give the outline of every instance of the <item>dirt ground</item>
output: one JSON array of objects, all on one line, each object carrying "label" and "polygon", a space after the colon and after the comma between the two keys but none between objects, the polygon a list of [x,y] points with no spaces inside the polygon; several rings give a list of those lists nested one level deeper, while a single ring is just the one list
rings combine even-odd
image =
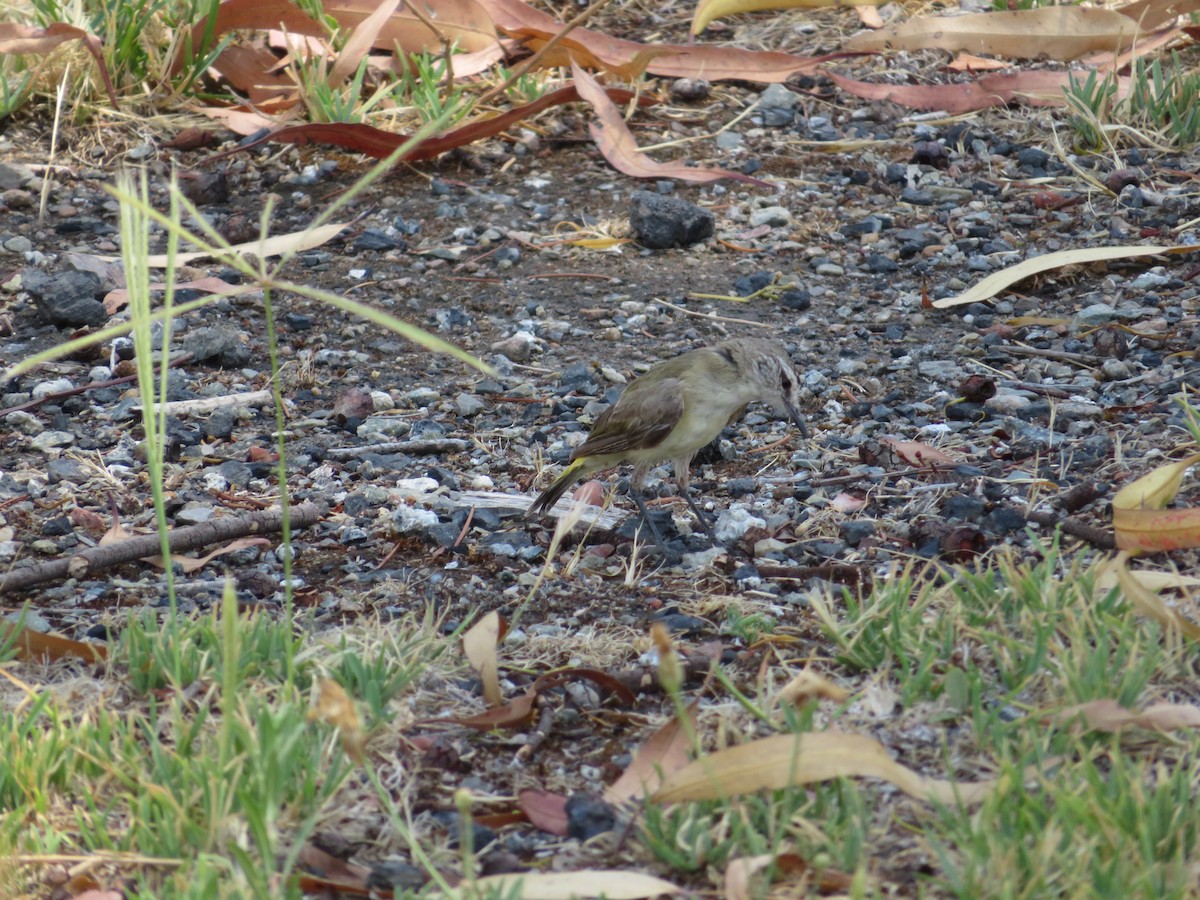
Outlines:
[{"label": "dirt ground", "polygon": [[[762,93],[755,85],[718,85],[707,98],[633,120],[642,144],[694,137],[658,152],[745,171],[777,188],[643,184],[612,171],[589,142],[582,111],[552,111],[522,134],[388,175],[352,206],[344,235],[293,260],[285,276],[387,310],[495,366],[494,378],[315,301],[276,296],[292,500],[327,503],[328,517],[297,535],[298,602],[319,631],[371,617],[410,617],[432,604],[450,626],[486,611],[520,612],[523,666],[587,665],[621,672],[637,665],[650,622],[666,621],[686,648],[721,639],[730,666],[749,679],[756,665],[735,622],[758,613],[814,657],[829,656],[809,598],[865,589],[911,562],[976,566],[1001,547],[1033,560],[1056,521],[1079,527],[1063,546],[1086,559],[1099,549],[1112,491],[1187,438],[1173,395],[1196,383],[1197,301],[1189,257],[1107,268],[1075,267],[1026,282],[996,302],[938,310],[927,301],[957,295],[989,274],[1037,253],[1100,244],[1192,241],[1195,158],[1183,153],[1058,156],[1044,124],[1064,118],[1046,110],[998,110],[960,122],[846,98],[819,78],[794,82],[795,118],[780,126],[747,116],[721,146],[710,136]],[[532,595],[554,524],[520,517],[626,380],[673,354],[739,334],[782,340],[804,381],[810,440],[757,406],[695,462],[692,485],[714,518],[737,506],[758,521],[720,552],[710,554],[664,466],[650,478],[663,526],[688,556],[672,567],[632,540],[636,519],[568,538],[548,576]],[[96,542],[115,509],[128,529],[152,524],[129,383],[65,393],[104,377],[109,345],[0,384],[0,564],[66,556]],[[19,279],[27,270],[70,271],[69,255],[114,253],[116,204],[100,190],[123,165],[144,165],[161,200],[171,167],[197,171],[204,154],[156,150],[130,161],[147,136],[82,127],[61,147],[44,220],[36,215],[40,180],[6,187],[0,214],[0,365],[9,366],[76,331],[48,321]],[[269,407],[235,407],[232,415],[173,419],[168,511],[178,525],[271,504],[279,493],[269,460],[276,420]],[[276,198],[273,233],[298,231],[364,172],[364,161],[331,149],[270,147],[220,161],[229,191],[200,195],[202,212],[234,242],[250,238],[268,196]],[[172,401],[268,388],[267,333],[261,300],[253,293],[181,318],[172,337],[173,353],[196,353],[172,375]],[[160,575],[139,562],[87,579],[49,582],[3,600],[10,607],[27,599],[46,627],[75,638],[99,639],[131,609],[162,604]],[[641,189],[695,203],[715,216],[715,236],[691,247],[650,251],[631,241],[598,248],[571,244],[578,237],[628,236],[632,194]],[[552,790],[581,790],[558,770],[565,751],[611,782],[615,741],[593,733],[555,736],[527,774]],[[247,607],[280,608],[278,552],[251,547],[223,558]],[[37,166],[47,160],[48,124],[38,119],[9,122],[0,137],[0,162]],[[183,578],[184,609],[204,610],[221,595],[222,573],[216,565]],[[350,457],[338,449],[447,438],[434,453],[385,448]],[[928,864],[897,850],[890,874],[902,885]],[[473,491],[510,496],[510,505],[485,505]],[[443,806],[445,786],[431,785],[428,806]],[[657,696],[637,712],[661,712]]]}]

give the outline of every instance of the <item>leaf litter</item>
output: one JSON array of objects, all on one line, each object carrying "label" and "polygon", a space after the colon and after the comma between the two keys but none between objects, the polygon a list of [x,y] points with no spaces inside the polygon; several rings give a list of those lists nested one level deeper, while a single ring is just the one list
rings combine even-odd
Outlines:
[{"label": "leaf litter", "polygon": [[[653,711],[666,722],[653,722],[658,728],[624,768],[606,761],[601,778],[591,778],[591,787],[607,786],[609,802],[618,803],[652,790],[653,802],[665,803],[779,789],[798,784],[809,784],[832,778],[863,777],[884,779],[920,802],[932,798],[942,803],[979,803],[1006,786],[995,781],[965,778],[949,781],[928,773],[942,772],[944,760],[936,751],[923,756],[918,740],[906,746],[906,724],[936,711],[944,715],[944,705],[959,689],[949,686],[941,702],[928,701],[898,713],[885,702],[876,714],[855,719],[864,729],[870,723],[888,729],[894,738],[886,745],[864,734],[840,733],[834,728],[797,737],[785,734],[758,737],[741,721],[739,738],[732,746],[704,749],[691,764],[685,762],[686,751],[694,750],[682,736],[692,728],[709,744],[739,718],[716,703],[701,711],[694,704],[688,707],[686,728],[663,707]],[[622,721],[612,714],[628,715],[646,696],[657,697],[662,686],[644,678],[640,686],[649,689],[640,701],[614,673],[584,666],[566,666],[568,645],[580,652],[588,651],[586,639],[577,644],[562,640],[559,647],[542,647],[534,653],[536,642],[517,644],[523,657],[516,688],[525,690],[504,703],[500,674],[498,617],[490,612],[464,638],[465,655],[479,676],[483,701],[493,709],[484,713],[444,715],[453,706],[469,706],[474,698],[458,693],[437,696],[421,695],[416,702],[440,713],[435,718],[450,725],[481,730],[478,747],[471,747],[471,739],[459,736],[458,743],[470,752],[492,753],[494,762],[504,751],[504,745],[495,743],[498,729],[533,725],[539,703],[553,711],[557,704],[584,717],[592,725]],[[909,49],[920,52],[936,46],[1018,57],[1031,47],[1051,48],[1063,60],[1100,49],[1118,53],[1127,46],[1130,26],[1102,10],[1076,10],[1069,8],[1051,13],[1030,10],[1028,16],[1009,15],[1016,29],[980,29],[975,21],[958,22],[959,36],[947,39],[943,24],[930,19],[912,19],[908,26],[875,33],[845,46],[852,50],[898,46],[900,41],[910,41]],[[655,75],[736,78],[763,83],[778,82],[799,73],[806,76],[816,71],[816,56],[808,57],[709,46],[691,47],[680,44],[651,45],[614,38],[602,32],[576,28],[559,42],[559,57],[547,53],[544,65],[569,65],[571,47],[612,73],[631,65]],[[1189,511],[1162,509],[1174,498],[1193,459],[1189,458],[1148,476],[1154,484],[1132,482],[1114,496],[1112,523],[1119,542],[1135,540],[1140,551],[1195,548],[1196,527]],[[573,89],[599,108],[603,129],[591,128],[596,145],[622,164],[615,166],[626,174],[641,177],[672,177],[685,181],[725,180],[728,171],[677,163],[651,165],[649,159],[640,156],[630,131],[611,101],[628,102],[636,95],[601,91],[591,75],[577,67]],[[935,309],[988,302],[1029,279],[1053,277],[1050,273],[1065,266],[1178,250],[1185,253],[1190,247],[1115,247],[1068,250],[1061,258],[1048,253],[1001,271],[997,279],[976,281],[974,289],[932,301]],[[557,33],[558,25],[545,14],[512,0],[491,0],[463,15],[468,25],[455,35],[465,40],[478,40],[480,52],[492,47],[497,32],[524,43],[532,51],[544,47]],[[676,891],[679,885],[629,868],[618,873],[581,865],[575,871],[528,876],[524,896],[565,896],[593,889],[598,880],[607,886],[609,896],[639,896]],[[938,108],[961,112],[993,104],[984,99],[999,97],[1004,104],[1027,95],[1032,85],[1040,80],[1047,97],[1054,97],[1064,74],[1030,69],[1017,72],[1006,81],[982,78],[978,94],[967,94],[970,105],[955,106],[946,99],[962,85],[930,85],[927,94],[899,90],[879,95],[916,108]],[[1193,708],[1183,704],[1141,703],[1142,712],[1124,708],[1109,699],[1065,708],[1062,721],[1082,719],[1094,728],[1107,729],[1133,726],[1162,731],[1192,727]],[[782,660],[762,644],[748,645],[727,635],[729,649],[737,648],[728,662],[731,671],[741,670],[747,688],[757,685],[751,673],[789,674],[780,697],[790,700],[815,694],[837,704],[849,699],[841,689],[834,690],[828,680],[816,676],[816,685],[796,685],[800,676],[788,668],[795,660]],[[983,458],[968,441],[939,447],[919,441],[885,438],[881,441],[917,470],[932,462],[928,472],[905,474],[894,499],[916,487],[922,477],[934,479],[927,484],[935,488],[944,470],[970,465],[973,451]],[[1165,627],[1194,640],[1200,629],[1138,580],[1121,558],[1114,564],[1113,577],[1135,609],[1153,617]],[[321,682],[314,716],[339,729],[353,754],[362,754],[366,740],[353,700],[334,682]],[[837,531],[835,524],[853,508],[825,504],[818,493],[805,528],[796,531],[765,523],[753,539],[785,542],[815,534],[826,538]],[[728,571],[712,573],[693,586],[711,593],[702,605],[679,585],[666,586],[640,598],[660,607],[664,597],[687,610],[690,599],[696,609],[703,605],[710,615],[723,607],[711,600],[731,584]],[[525,109],[492,127],[467,125],[444,143],[426,145],[427,158],[485,138],[502,136],[510,128],[552,107],[548,103],[536,110]],[[103,650],[80,652],[75,641],[27,632],[14,633],[25,653],[49,654],[52,658],[93,657]],[[830,622],[821,623],[816,615],[786,611],[796,639],[824,657]],[[387,152],[370,153],[375,141],[394,141],[396,136],[381,132],[354,132],[353,128],[304,131],[312,126],[295,126],[290,135],[303,141],[320,140],[341,129],[343,137],[358,133],[357,143],[342,143],[349,149],[385,157]],[[567,608],[607,603],[604,597],[583,597],[570,579],[556,579],[548,588],[549,600],[542,611],[553,609],[555,603]],[[425,25],[410,19],[396,20],[389,14],[387,22],[398,30],[388,37],[411,41],[401,46],[431,49],[442,42],[446,34],[418,37]],[[1041,350],[1054,326],[1033,316],[1012,317],[1011,332],[1034,337],[1030,349]],[[611,584],[638,584],[637,559],[629,560],[626,576],[605,568],[608,556],[597,556],[581,571],[598,573]],[[761,857],[727,867],[725,884],[732,894],[743,892],[752,874],[764,865]],[[1138,15],[1122,17],[1140,23],[1143,29],[1167,23],[1163,4],[1139,4]],[[625,641],[606,646],[613,659],[627,659],[639,645],[638,629],[626,624]],[[267,27],[259,16],[262,4],[226,5],[227,13],[247,16],[242,26]],[[871,503],[882,513],[890,487],[869,481]],[[783,848],[773,859],[788,862],[783,868],[798,877],[805,863]],[[345,25],[357,25],[366,14],[365,8],[348,5],[338,10]],[[306,239],[300,248],[307,251],[319,248],[342,233],[340,225],[314,241]],[[865,91],[864,82],[830,73],[830,80],[849,91]],[[469,561],[491,576],[506,571],[476,554]],[[1070,32],[1071,40],[1055,40],[1043,19],[1053,15],[1058,28]],[[359,34],[363,46],[354,48],[358,54],[382,41],[382,25],[378,35]],[[874,545],[849,553],[861,565],[870,566]],[[1173,517],[1169,520],[1157,518],[1144,525],[1129,525],[1130,518],[1157,513]],[[605,689],[594,695],[567,690],[577,684],[592,684]],[[480,879],[476,884],[511,885],[511,875]],[[640,728],[642,735],[652,723],[627,720],[629,739]],[[862,387],[853,382],[858,373],[848,372],[844,388],[851,396]],[[343,77],[354,57],[349,53],[333,71]],[[17,52],[35,52],[50,44],[13,45]],[[772,232],[741,232],[743,241],[760,240]],[[555,797],[564,784],[549,783],[543,797]],[[521,735],[522,747],[534,746],[537,732]],[[571,735],[557,743],[556,750],[571,752]],[[760,180],[734,171],[734,177],[752,186]],[[558,831],[562,821],[549,815],[543,823]],[[586,849],[566,859],[568,866],[588,855]],[[1128,481],[1129,471],[1118,471],[1114,460],[1109,470]],[[914,530],[909,537],[908,547],[916,546],[921,534]],[[892,756],[899,751],[914,764],[904,765]],[[777,614],[781,606],[769,600],[764,607]],[[342,877],[362,877],[362,870],[347,870]],[[1012,440],[1013,434],[995,432],[998,441]],[[249,245],[250,252],[262,253],[269,248]],[[708,667],[704,663],[689,673],[693,677]],[[744,10],[726,5],[719,14]],[[1018,390],[1038,384],[1032,376]],[[976,754],[986,757],[988,748],[974,747]],[[852,468],[848,457],[840,461],[843,470]],[[628,277],[639,270],[631,266],[622,271]],[[618,747],[622,751],[634,745],[631,739]],[[830,457],[838,459],[838,448],[830,447]],[[847,648],[843,662],[859,648]],[[226,18],[220,29],[236,27]],[[1137,499],[1129,501],[1135,486],[1140,492]],[[908,503],[920,494],[912,493],[903,497]],[[1177,588],[1186,584],[1181,580],[1166,585]],[[434,718],[414,719],[427,726]],[[932,91],[942,87],[952,89],[940,94]],[[977,308],[972,315],[982,317],[986,314]],[[1066,322],[1075,310],[1068,307]],[[861,482],[863,477],[850,476],[852,481]],[[694,627],[712,625],[702,620]],[[827,602],[833,596],[820,591]],[[590,752],[602,760],[594,746]],[[947,675],[947,686],[956,682]]]}]

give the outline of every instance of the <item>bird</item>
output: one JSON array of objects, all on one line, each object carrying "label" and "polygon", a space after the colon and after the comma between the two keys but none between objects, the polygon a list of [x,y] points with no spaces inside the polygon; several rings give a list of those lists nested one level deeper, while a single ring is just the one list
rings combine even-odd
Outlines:
[{"label": "bird", "polygon": [[666,556],[661,537],[649,516],[641,493],[649,469],[661,462],[671,460],[678,489],[714,545],[717,541],[689,492],[689,466],[695,454],[741,416],[749,402],[768,402],[779,416],[791,419],[806,439],[809,433],[800,411],[800,381],[784,346],[776,341],[754,338],[736,338],[686,352],[653,367],[627,385],[616,402],[597,417],[584,443],[573,451],[568,467],[538,495],[526,512],[526,519],[549,511],[573,483],[598,471],[626,462],[634,464],[629,493]]}]

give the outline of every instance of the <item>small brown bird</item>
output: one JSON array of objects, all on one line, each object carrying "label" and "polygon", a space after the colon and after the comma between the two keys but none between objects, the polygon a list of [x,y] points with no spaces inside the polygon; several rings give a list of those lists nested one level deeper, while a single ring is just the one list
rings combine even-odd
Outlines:
[{"label": "small brown bird", "polygon": [[648,515],[641,493],[645,476],[654,465],[671,459],[678,488],[711,539],[712,531],[689,494],[689,467],[694,455],[741,415],[748,404],[760,400],[771,405],[779,415],[789,417],[807,438],[808,431],[798,411],[800,382],[783,345],[765,339],[740,338],[693,350],[659,364],[628,384],[616,403],[598,416],[585,442],[573,452],[569,466],[535,499],[526,516],[548,512],[574,482],[595,472],[627,461],[635,464],[629,490],[644,519],[663,545]]}]

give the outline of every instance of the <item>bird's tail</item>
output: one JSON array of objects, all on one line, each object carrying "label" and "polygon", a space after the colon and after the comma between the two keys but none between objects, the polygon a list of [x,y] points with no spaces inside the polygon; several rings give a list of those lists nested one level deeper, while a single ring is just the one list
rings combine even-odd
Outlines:
[{"label": "bird's tail", "polygon": [[546,513],[552,508],[574,482],[591,470],[588,465],[588,459],[584,457],[574,461],[545,489],[539,495],[529,508],[525,514],[527,518]]}]

